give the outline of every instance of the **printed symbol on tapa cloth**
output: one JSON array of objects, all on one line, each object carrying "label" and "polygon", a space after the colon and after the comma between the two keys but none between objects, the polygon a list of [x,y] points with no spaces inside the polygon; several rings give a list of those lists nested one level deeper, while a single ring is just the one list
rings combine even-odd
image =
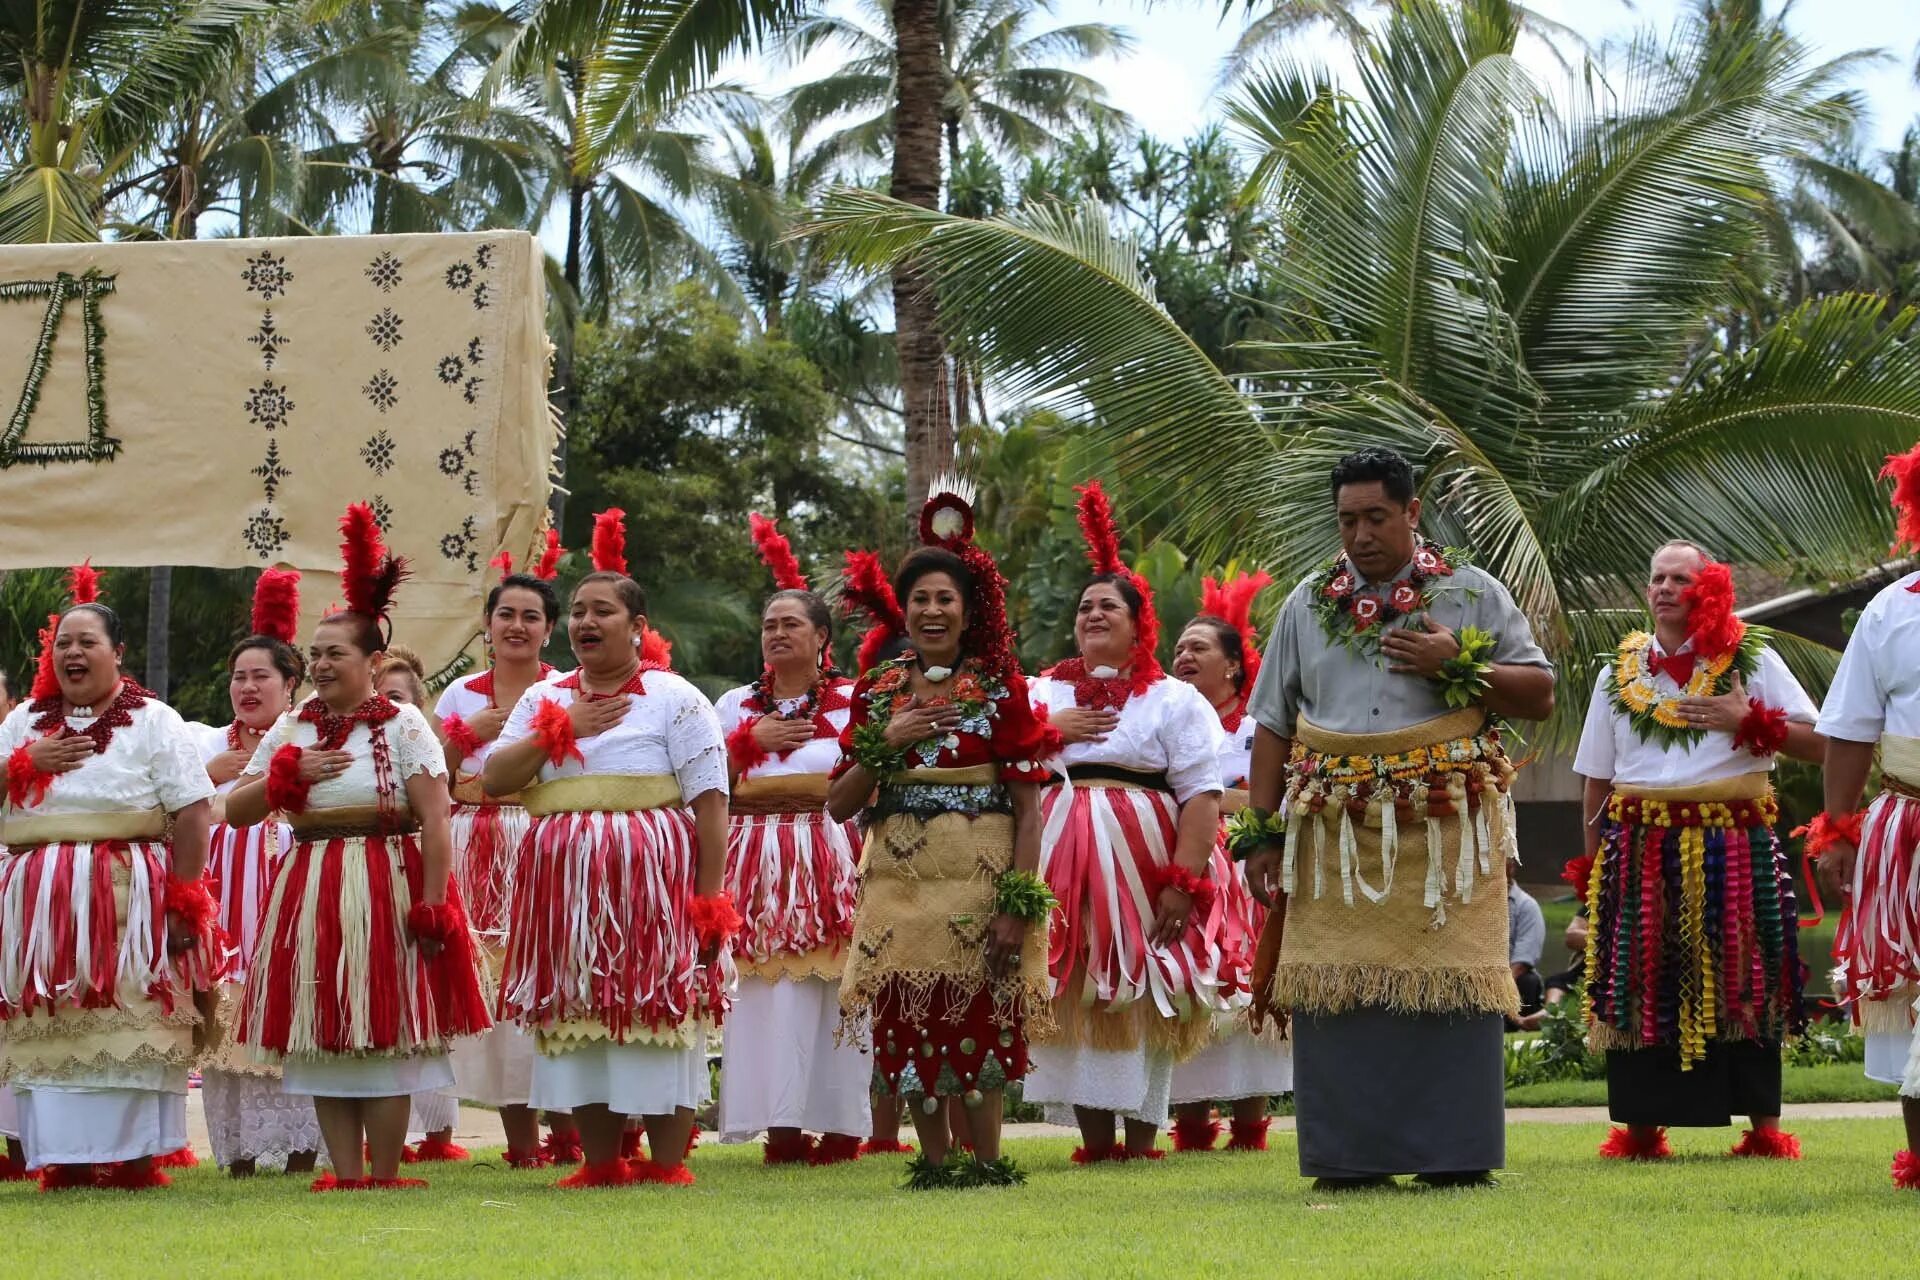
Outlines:
[{"label": "printed symbol on tapa cloth", "polygon": [[470,496],[479,496],[481,487],[481,479],[480,474],[477,470],[469,469],[463,475],[462,482],[465,492]]},{"label": "printed symbol on tapa cloth", "polygon": [[887,840],[887,851],[896,861],[909,862],[920,852],[926,848],[928,841],[924,832],[906,840],[899,832],[889,833]]},{"label": "printed symbol on tapa cloth", "polygon": [[266,379],[257,387],[252,389],[243,406],[248,413],[253,424],[262,426],[271,431],[286,423],[289,416],[296,406],[287,396],[287,387],[273,383],[270,379]]},{"label": "printed symbol on tapa cloth", "polygon": [[466,380],[463,390],[463,398],[467,404],[477,404],[478,390],[484,380],[474,375]]},{"label": "printed symbol on tapa cloth", "polygon": [[396,443],[384,429],[367,440],[361,451],[361,455],[367,466],[377,475],[385,475],[395,464]]},{"label": "printed symbol on tapa cloth", "polygon": [[485,243],[478,247],[475,253],[475,261],[480,269],[485,270],[490,269],[492,256],[495,250],[495,245],[491,243]]},{"label": "printed symbol on tapa cloth", "polygon": [[484,354],[483,340],[477,336],[470,339],[467,348],[467,359],[470,364],[477,365],[483,362]]},{"label": "printed symbol on tapa cloth", "polygon": [[371,403],[384,413],[396,405],[398,400],[397,390],[398,384],[397,380],[387,369],[380,369],[362,388],[363,393]]},{"label": "printed symbol on tapa cloth", "polygon": [[891,926],[882,930],[876,938],[870,942],[864,941],[858,943],[858,948],[864,956],[870,959],[878,958],[881,953],[892,941],[894,931]]},{"label": "printed symbol on tapa cloth", "polygon": [[281,482],[291,476],[292,472],[282,464],[278,450],[277,438],[270,439],[268,451],[262,464],[252,469],[252,473],[262,479],[264,492],[269,501],[275,499]]},{"label": "printed symbol on tapa cloth", "polygon": [[459,261],[448,267],[445,273],[446,287],[452,291],[464,291],[472,286],[474,279],[474,272],[470,263]]},{"label": "printed symbol on tapa cloth", "polygon": [[259,349],[265,368],[271,372],[281,348],[289,344],[290,340],[278,327],[270,307],[264,312],[258,331],[247,340]]},{"label": "printed symbol on tapa cloth", "polygon": [[490,304],[490,287],[485,281],[475,285],[472,294],[472,302],[475,310],[486,310]]},{"label": "printed symbol on tapa cloth", "polygon": [[245,545],[263,560],[269,560],[285,546],[289,537],[284,520],[267,508],[262,508],[251,516],[244,527],[242,535]]},{"label": "printed symbol on tapa cloth", "polygon": [[247,291],[259,293],[262,297],[270,300],[277,295],[286,293],[294,275],[286,266],[286,258],[282,256],[277,257],[269,250],[264,250],[256,257],[248,259],[242,277],[247,283]]},{"label": "printed symbol on tapa cloth", "polygon": [[446,385],[457,385],[465,374],[465,365],[459,356],[450,354],[441,358],[436,369],[439,380]]},{"label": "printed symbol on tapa cloth", "polygon": [[377,526],[383,534],[390,532],[394,511],[392,505],[383,495],[375,494],[367,501]]},{"label": "printed symbol on tapa cloth", "polygon": [[390,352],[402,340],[401,327],[405,321],[390,308],[384,308],[369,320],[365,328],[372,341],[383,351]]},{"label": "printed symbol on tapa cloth", "polygon": [[476,545],[477,535],[477,522],[474,516],[469,515],[463,521],[459,530],[442,536],[440,547],[443,558],[456,563],[464,563],[468,573],[479,572],[479,563]]},{"label": "printed symbol on tapa cloth", "polygon": [[458,448],[449,447],[440,452],[438,463],[440,471],[449,478],[459,478],[466,468],[466,454]]},{"label": "printed symbol on tapa cloth", "polygon": [[980,917],[972,914],[950,915],[947,924],[948,931],[953,940],[970,949],[980,947],[985,943],[988,931],[988,922]]},{"label": "printed symbol on tapa cloth", "polygon": [[[69,461],[107,461],[117,454],[120,442],[107,434],[103,353],[105,333],[100,314],[100,298],[115,290],[115,278],[91,269],[77,277],[63,271],[50,280],[23,280],[0,283],[0,302],[47,300],[19,398],[4,428],[0,428],[0,470],[24,461],[40,465]],[[77,295],[81,302],[83,333],[87,433],[85,439],[51,442],[22,442],[38,404],[42,385],[50,365],[55,337],[63,320],[67,301]]]},{"label": "printed symbol on tapa cloth", "polygon": [[403,281],[399,260],[389,251],[383,251],[366,267],[363,273],[369,281],[383,293],[389,293]]}]

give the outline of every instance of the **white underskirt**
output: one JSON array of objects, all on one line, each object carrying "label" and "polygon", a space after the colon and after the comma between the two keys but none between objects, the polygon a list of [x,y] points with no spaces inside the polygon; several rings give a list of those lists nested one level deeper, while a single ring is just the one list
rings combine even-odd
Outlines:
[{"label": "white underskirt", "polygon": [[283,1091],[317,1097],[361,1098],[366,1097],[389,1097],[441,1090],[453,1084],[453,1073],[446,1053],[406,1057],[288,1057],[283,1064]]},{"label": "white underskirt", "polygon": [[488,1106],[526,1106],[531,1095],[534,1061],[538,1055],[533,1037],[515,1024],[500,1023],[481,1035],[461,1038],[455,1042],[451,1055],[455,1079],[453,1095],[459,1099]]},{"label": "white underskirt", "polygon": [[188,1145],[185,1094],[161,1090],[41,1084],[28,1089],[15,1086],[20,1136],[30,1170],[50,1165],[111,1163],[167,1154]]},{"label": "white underskirt", "polygon": [[773,981],[742,976],[726,1021],[720,1081],[718,1122],[721,1142],[746,1142],[775,1127],[867,1137],[871,1131],[871,1059],[853,1044],[835,1045],[834,1033],[840,1019],[839,982],[815,978]]},{"label": "white underskirt", "polygon": [[17,1101],[11,1088],[5,1085],[0,1085],[0,1137],[19,1139],[19,1114]]},{"label": "white underskirt", "polygon": [[1075,1125],[1074,1107],[1116,1112],[1125,1118],[1161,1127],[1167,1124],[1174,1064],[1172,1051],[1160,1049],[1101,1050],[1076,1042],[1041,1045],[1030,1049],[1032,1067],[1023,1084],[1023,1099],[1042,1105],[1049,1124]]},{"label": "white underskirt", "polygon": [[705,1030],[696,1035],[694,1045],[684,1048],[599,1041],[556,1055],[540,1054],[535,1061],[530,1105],[542,1110],[569,1111],[581,1106],[602,1105],[621,1115],[668,1115],[680,1107],[695,1109],[705,1105],[710,1096]]},{"label": "white underskirt", "polygon": [[1175,1106],[1187,1103],[1235,1101],[1248,1098],[1277,1096],[1291,1091],[1293,1076],[1290,1045],[1261,1043],[1243,1024],[1222,1028],[1214,1041],[1193,1058],[1176,1066],[1172,1079],[1171,1098]]},{"label": "white underskirt", "polygon": [[323,1144],[311,1096],[285,1093],[278,1078],[209,1069],[203,1072],[201,1089],[209,1141],[216,1164],[224,1168],[238,1160],[272,1158],[283,1160],[292,1153],[318,1151]]},{"label": "white underskirt", "polygon": [[423,1135],[454,1128],[458,1120],[458,1100],[453,1094],[436,1090],[414,1091],[411,1098],[409,1125],[409,1135]]},{"label": "white underskirt", "polygon": [[1864,1072],[1869,1079],[1888,1084],[1901,1085],[1904,1079],[1913,1036],[1912,1032],[1878,1031],[1866,1031],[1863,1037],[1865,1045]]}]

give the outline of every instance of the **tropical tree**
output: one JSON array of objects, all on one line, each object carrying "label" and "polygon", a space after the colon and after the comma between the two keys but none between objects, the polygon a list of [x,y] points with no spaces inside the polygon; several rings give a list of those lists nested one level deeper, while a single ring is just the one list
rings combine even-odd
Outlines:
[{"label": "tropical tree", "polygon": [[1230,112],[1258,154],[1254,180],[1271,230],[1257,255],[1281,294],[1259,372],[1236,386],[1167,316],[1131,242],[1097,203],[1034,207],[988,223],[963,221],[864,192],[840,191],[827,202],[820,229],[851,260],[880,269],[910,255],[927,266],[949,328],[975,346],[1008,395],[1066,404],[1113,439],[1138,488],[1167,509],[1172,534],[1203,562],[1231,553],[1295,578],[1335,548],[1324,483],[1333,458],[1363,443],[1392,443],[1418,460],[1428,531],[1475,554],[1510,587],[1579,690],[1661,538],[1689,535],[1731,559],[1793,577],[1844,573],[1883,556],[1889,527],[1879,461],[1920,434],[1920,366],[1911,343],[1917,316],[1865,293],[1821,297],[1788,312],[1736,351],[1700,353],[1699,341],[1766,253],[1772,163],[1828,130],[1822,92],[1830,75],[1772,20],[1713,30],[1725,9],[1706,8],[1680,23],[1668,45],[1638,44],[1620,96],[1574,112],[1550,112],[1512,55],[1519,14],[1506,0],[1406,0],[1380,31],[1354,34],[1358,82],[1350,91],[1312,68],[1270,69],[1249,80]]}]

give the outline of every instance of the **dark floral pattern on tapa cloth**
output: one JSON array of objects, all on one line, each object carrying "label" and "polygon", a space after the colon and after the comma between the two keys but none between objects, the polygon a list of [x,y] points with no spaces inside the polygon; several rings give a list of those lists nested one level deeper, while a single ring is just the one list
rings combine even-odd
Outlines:
[{"label": "dark floral pattern on tapa cloth", "polygon": [[395,466],[396,443],[384,428],[368,439],[361,450],[361,455],[367,466],[377,475],[384,475]]},{"label": "dark floral pattern on tapa cloth", "polygon": [[399,260],[390,252],[383,251],[369,263],[364,272],[367,279],[383,293],[389,293],[403,281]]},{"label": "dark floral pattern on tapa cloth", "polygon": [[265,369],[271,372],[281,349],[289,344],[290,340],[279,328],[272,310],[268,308],[264,313],[257,331],[247,340],[259,350]]},{"label": "dark floral pattern on tapa cloth", "polygon": [[459,292],[470,288],[474,280],[474,271],[472,265],[463,260],[450,265],[445,272],[445,283],[449,290]]},{"label": "dark floral pattern on tapa cloth", "polygon": [[284,519],[267,508],[262,508],[251,516],[244,527],[242,537],[246,546],[263,560],[271,560],[288,542],[289,536]]},{"label": "dark floral pattern on tapa cloth", "polygon": [[371,510],[376,524],[383,534],[390,531],[394,510],[389,500],[380,494],[375,494],[366,501]]},{"label": "dark floral pattern on tapa cloth", "polygon": [[465,364],[458,355],[448,355],[441,358],[437,367],[437,376],[444,385],[458,385],[465,373]]},{"label": "dark floral pattern on tapa cloth", "polygon": [[470,515],[464,519],[459,530],[443,536],[440,543],[442,556],[451,561],[464,564],[468,572],[477,572],[479,568],[479,557],[477,543],[477,518]]},{"label": "dark floral pattern on tapa cloth", "polygon": [[257,293],[267,300],[286,293],[295,275],[286,267],[286,257],[274,255],[270,250],[263,249],[256,257],[248,259],[246,267],[242,273],[248,291]]},{"label": "dark floral pattern on tapa cloth", "polygon": [[490,285],[484,281],[474,286],[471,297],[473,306],[477,310],[484,310],[488,308],[491,300]]},{"label": "dark floral pattern on tapa cloth", "polygon": [[362,387],[363,394],[383,415],[398,403],[398,381],[389,370],[381,368]]},{"label": "dark floral pattern on tapa cloth", "polygon": [[287,394],[288,387],[277,384],[270,379],[264,379],[261,385],[253,389],[243,406],[249,414],[250,421],[271,431],[286,423],[295,406]]},{"label": "dark floral pattern on tapa cloth", "polygon": [[384,308],[369,320],[365,329],[372,342],[384,352],[390,352],[402,341],[401,329],[405,320],[390,308]]}]

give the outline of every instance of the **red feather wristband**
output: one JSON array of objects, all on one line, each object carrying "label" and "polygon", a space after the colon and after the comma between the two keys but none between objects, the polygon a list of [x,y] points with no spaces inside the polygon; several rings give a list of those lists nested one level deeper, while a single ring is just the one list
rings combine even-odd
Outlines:
[{"label": "red feather wristband", "polygon": [[1807,825],[1793,830],[1792,836],[1805,836],[1805,853],[1817,858],[1836,845],[1844,843],[1859,847],[1866,812],[1856,811],[1851,813],[1835,816],[1825,811],[1817,815]]},{"label": "red feather wristband", "polygon": [[197,933],[206,931],[217,917],[218,908],[205,879],[185,880],[169,875],[165,887],[164,911],[177,916]]},{"label": "red feather wristband", "polygon": [[1038,748],[1034,754],[1037,760],[1051,760],[1058,757],[1066,745],[1060,729],[1051,722],[1051,708],[1043,703],[1034,707],[1034,716],[1040,727],[1040,739]]},{"label": "red feather wristband", "polygon": [[301,775],[302,748],[289,743],[279,748],[271,758],[266,778],[266,794],[270,810],[288,814],[303,813],[307,808],[311,783]]},{"label": "red feather wristband", "polygon": [[531,724],[533,736],[545,750],[548,761],[555,767],[561,767],[569,757],[584,764],[584,757],[577,747],[577,742],[568,709],[552,699],[542,699],[533,715]]},{"label": "red feather wristband", "polygon": [[407,913],[407,928],[417,939],[445,944],[455,937],[463,927],[462,915],[451,902],[433,904],[414,902]]},{"label": "red feather wristband", "polygon": [[739,724],[726,738],[726,747],[737,774],[744,776],[752,769],[766,762],[769,756],[754,736],[754,728],[762,717],[750,716]]},{"label": "red feather wristband", "polygon": [[721,944],[736,933],[745,923],[737,911],[729,894],[724,891],[716,894],[695,896],[689,905],[688,918],[703,947]]},{"label": "red feather wristband", "polygon": [[1744,747],[1756,757],[1769,757],[1777,753],[1785,746],[1788,735],[1788,720],[1785,708],[1769,707],[1756,698],[1749,698],[1749,712],[1742,720],[1734,736],[1735,749]]},{"label": "red feather wristband", "polygon": [[38,805],[44,798],[56,775],[43,771],[33,762],[28,745],[21,745],[10,754],[7,767],[7,794],[10,805],[16,808]]},{"label": "red feather wristband", "polygon": [[483,749],[484,744],[478,735],[464,719],[456,713],[442,719],[442,728],[446,741],[458,751],[462,760],[477,754]]},{"label": "red feather wristband", "polygon": [[1195,910],[1203,914],[1209,910],[1215,897],[1215,887],[1211,881],[1173,863],[1151,869],[1147,877],[1151,898],[1156,899],[1166,888],[1173,888],[1189,897]]}]

